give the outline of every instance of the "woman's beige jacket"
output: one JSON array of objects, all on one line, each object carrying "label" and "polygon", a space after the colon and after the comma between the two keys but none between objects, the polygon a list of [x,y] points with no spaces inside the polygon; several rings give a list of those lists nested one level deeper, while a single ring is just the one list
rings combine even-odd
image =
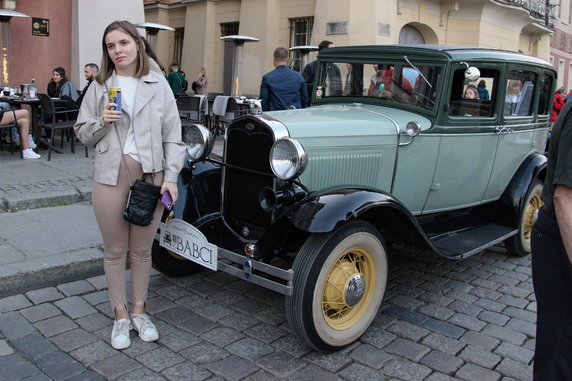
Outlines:
[{"label": "woman's beige jacket", "polygon": [[[136,144],[144,173],[164,172],[164,181],[176,182],[184,161],[185,153],[185,145],[182,141],[180,117],[172,92],[165,78],[151,70],[148,74],[139,79],[132,117]],[[123,147],[131,119],[124,109],[119,121],[106,125],[102,119],[102,112],[109,102],[107,88],[116,87],[115,71],[104,86],[93,80],[84,97],[74,130],[81,142],[87,145],[95,145],[94,168],[94,182],[116,186]]]}]

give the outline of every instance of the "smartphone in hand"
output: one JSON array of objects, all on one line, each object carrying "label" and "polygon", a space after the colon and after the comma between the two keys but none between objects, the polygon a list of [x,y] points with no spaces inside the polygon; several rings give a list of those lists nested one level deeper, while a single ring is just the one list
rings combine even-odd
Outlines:
[{"label": "smartphone in hand", "polygon": [[173,204],[172,198],[169,192],[169,191],[166,190],[163,194],[161,198],[161,201],[167,210],[172,210]]}]

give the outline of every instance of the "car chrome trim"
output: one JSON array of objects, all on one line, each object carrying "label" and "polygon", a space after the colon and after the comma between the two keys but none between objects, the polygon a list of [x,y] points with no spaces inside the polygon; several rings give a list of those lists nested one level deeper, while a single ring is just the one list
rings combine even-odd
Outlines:
[{"label": "car chrome trim", "polygon": [[[293,295],[293,286],[292,284],[294,273],[292,269],[285,270],[281,268],[257,261],[245,259],[245,257],[225,249],[218,247],[218,261],[217,266],[218,270],[225,272],[236,277],[285,295]],[[286,284],[255,274],[255,272],[263,273],[280,279],[287,282]]]}]

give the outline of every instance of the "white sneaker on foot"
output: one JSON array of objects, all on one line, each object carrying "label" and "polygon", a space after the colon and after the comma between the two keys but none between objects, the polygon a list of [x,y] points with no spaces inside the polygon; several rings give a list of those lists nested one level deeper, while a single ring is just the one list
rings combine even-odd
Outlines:
[{"label": "white sneaker on foot", "polygon": [[129,332],[132,328],[131,323],[129,319],[118,319],[120,320],[115,320],[111,335],[111,341],[112,347],[119,350],[128,348],[130,345],[130,341]]},{"label": "white sneaker on foot", "polygon": [[40,155],[36,153],[30,148],[29,148],[22,151],[22,155],[23,159],[36,159],[41,158],[41,155]]},{"label": "white sneaker on foot", "polygon": [[30,134],[28,137],[28,142],[29,148],[34,149],[38,148],[37,147],[36,143],[34,141],[32,136]]},{"label": "white sneaker on foot", "polygon": [[138,331],[140,337],[143,341],[148,342],[156,341],[159,337],[158,331],[155,326],[151,321],[148,315],[144,314],[132,314],[131,317],[133,324],[135,330]]}]

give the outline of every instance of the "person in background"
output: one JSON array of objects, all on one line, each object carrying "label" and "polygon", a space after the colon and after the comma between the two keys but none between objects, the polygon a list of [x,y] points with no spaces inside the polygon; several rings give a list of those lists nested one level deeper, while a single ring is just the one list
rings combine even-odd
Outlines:
[{"label": "person in background", "polygon": [[[339,68],[334,64],[329,64],[327,67],[327,76],[330,84],[331,90],[327,96],[336,95],[343,95],[342,87],[341,74]],[[318,60],[314,60],[306,65],[303,70],[302,74],[306,83],[307,90],[307,94],[311,97],[314,79],[316,71],[317,61]],[[327,40],[323,40],[318,46],[318,52],[324,49],[328,48],[335,47],[334,43]]]},{"label": "person in background", "polygon": [[[16,144],[19,144],[22,151],[22,159],[37,159],[42,157],[33,151],[37,146],[29,133],[30,123],[30,119],[28,110],[22,109],[9,110],[2,107],[0,110],[0,125],[10,124],[16,122],[19,128],[19,135],[16,135]],[[7,103],[6,106],[10,107]]]},{"label": "person in background", "polygon": [[464,93],[463,98],[466,99],[476,100],[480,99],[479,94],[478,88],[473,85],[468,85],[465,90]]},{"label": "person in background", "polygon": [[478,99],[484,100],[488,100],[490,99],[490,95],[488,90],[486,88],[486,84],[485,80],[480,80],[477,87],[478,93]]},{"label": "person in background", "polygon": [[175,96],[181,95],[185,95],[184,89],[185,75],[179,70],[180,68],[177,63],[173,63],[170,67],[170,72],[168,76],[167,75],[167,80]]},{"label": "person in background", "polygon": [[553,100],[553,105],[551,118],[551,122],[554,123],[557,119],[558,115],[562,109],[564,105],[564,100],[563,95],[565,91],[564,87],[561,87],[555,92]]},{"label": "person in background", "polygon": [[84,96],[86,94],[87,90],[96,76],[97,76],[99,69],[98,65],[94,63],[89,63],[84,66],[84,76],[87,81],[87,82],[81,93],[78,98],[77,103],[80,107]]},{"label": "person in background", "polygon": [[572,100],[572,90],[571,88],[565,98],[565,103],[569,101],[571,98]]},{"label": "person in background", "polygon": [[77,101],[79,96],[77,90],[75,86],[72,82],[67,79],[65,69],[61,67],[56,67],[53,71],[52,75],[52,79],[49,83],[47,89],[47,93],[50,97],[55,98],[59,98],[64,99],[69,102],[65,105],[66,109],[74,109],[78,108]]},{"label": "person in background", "polygon": [[273,56],[274,70],[264,75],[261,83],[260,94],[261,102],[263,111],[285,110],[291,108],[305,108],[308,104],[308,98],[305,81],[301,74],[288,68],[288,51],[283,47],[279,47],[274,50]]},{"label": "person in background", "polygon": [[[77,136],[84,144],[95,145],[92,203],[104,244],[104,269],[107,280],[110,304],[115,318],[111,336],[111,343],[114,349],[125,349],[131,345],[129,331],[133,326],[143,341],[148,342],[157,340],[159,336],[158,330],[145,313],[151,266],[151,249],[164,207],[158,199],[152,222],[149,226],[140,226],[132,224],[123,218],[122,214],[128,199],[131,184],[145,173],[152,175],[153,183],[161,186],[160,193],[169,192],[174,204],[178,198],[177,178],[184,161],[186,145],[182,142],[181,123],[174,96],[164,76],[150,69],[150,63],[142,38],[134,25],[127,21],[114,21],[105,29],[102,40],[103,57],[100,72],[84,97],[77,122],[74,127]],[[130,259],[132,305],[130,322],[127,304],[125,269],[128,254]],[[114,111],[115,104],[108,100],[108,88],[122,88],[122,110]]]},{"label": "person in background", "polygon": [[375,73],[370,80],[370,84],[368,89],[367,96],[377,97],[381,97],[385,93],[391,90],[392,86],[392,78],[394,71],[393,67],[388,67],[384,70],[380,67],[383,65],[374,64],[373,67]]},{"label": "person in background", "polygon": [[201,95],[208,96],[208,80],[206,70],[203,66],[199,71],[198,76],[196,82],[195,80],[196,85],[194,90],[197,95]]},{"label": "person in background", "polygon": [[532,275],[537,304],[536,337],[533,376],[534,381],[556,380],[561,381],[572,381],[572,101],[562,108],[553,127],[548,154],[548,164],[541,198],[544,204],[538,213],[538,217],[533,227],[531,237],[532,261]]}]

